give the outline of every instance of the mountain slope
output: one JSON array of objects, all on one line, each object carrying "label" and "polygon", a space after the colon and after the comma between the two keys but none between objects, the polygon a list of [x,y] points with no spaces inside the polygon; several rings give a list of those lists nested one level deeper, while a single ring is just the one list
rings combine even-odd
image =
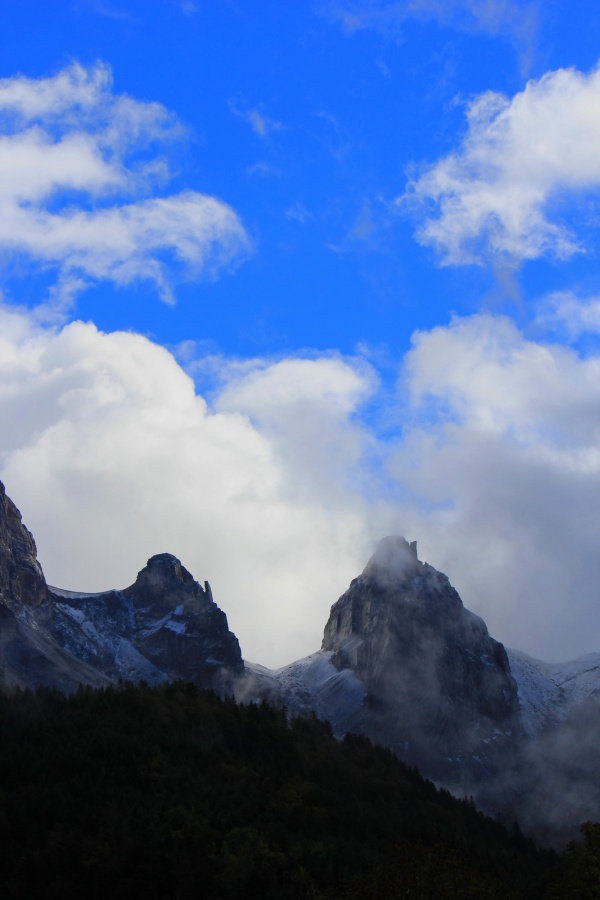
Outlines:
[{"label": "mountain slope", "polygon": [[315,718],[287,720],[281,711],[267,705],[240,706],[183,683],[153,687],[124,685],[100,691],[79,691],[68,698],[48,691],[0,697],[0,793],[2,797],[0,879],[6,900],[31,898],[103,900],[107,897],[185,900],[330,898],[334,900],[448,897],[501,900],[539,897],[553,859],[516,833],[509,835],[498,823],[480,814],[469,801],[458,801],[361,736],[335,741],[329,729]]},{"label": "mountain slope", "polygon": [[152,557],[138,575],[135,583],[128,588],[96,594],[80,594],[49,588],[49,599],[53,606],[52,636],[71,654],[85,661],[112,679],[125,678],[135,681],[145,678],[150,684],[178,678],[223,692],[230,680],[244,672],[238,639],[229,630],[226,616],[214,602],[208,581],[203,589],[175,556],[165,553]]}]

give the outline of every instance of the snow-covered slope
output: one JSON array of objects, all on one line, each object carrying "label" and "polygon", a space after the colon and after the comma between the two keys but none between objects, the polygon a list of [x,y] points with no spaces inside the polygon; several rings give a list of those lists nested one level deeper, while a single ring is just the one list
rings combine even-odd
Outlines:
[{"label": "snow-covered slope", "polygon": [[246,675],[239,681],[236,692],[240,700],[262,698],[284,704],[292,714],[303,715],[314,713],[320,718],[330,722],[334,733],[341,734],[345,729],[345,725],[360,708],[366,695],[365,687],[351,669],[338,670],[331,662],[332,652],[319,651],[274,671],[257,664],[245,662]]},{"label": "snow-covered slope", "polygon": [[552,726],[565,719],[570,710],[585,700],[595,695],[600,697],[600,653],[592,653],[575,660],[562,663],[547,663],[529,656],[521,651],[507,649],[511,671],[517,683],[519,701],[524,728],[530,736],[535,736],[547,726]]}]

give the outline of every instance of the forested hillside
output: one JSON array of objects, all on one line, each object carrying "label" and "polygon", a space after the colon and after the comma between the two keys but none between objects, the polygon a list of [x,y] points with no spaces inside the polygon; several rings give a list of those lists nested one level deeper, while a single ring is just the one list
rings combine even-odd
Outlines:
[{"label": "forested hillside", "polygon": [[[362,736],[335,741],[328,726],[313,718],[286,719],[286,713],[266,704],[242,706],[184,683],[156,687],[123,685],[99,690],[83,689],[70,696],[46,689],[0,695],[0,867],[3,898],[147,898],[151,900],[199,898],[382,898],[400,897],[518,898],[551,896],[551,883],[565,877],[554,853],[538,849],[515,828],[511,833],[477,811],[469,800],[456,800]],[[563,879],[560,896],[569,896]]]}]

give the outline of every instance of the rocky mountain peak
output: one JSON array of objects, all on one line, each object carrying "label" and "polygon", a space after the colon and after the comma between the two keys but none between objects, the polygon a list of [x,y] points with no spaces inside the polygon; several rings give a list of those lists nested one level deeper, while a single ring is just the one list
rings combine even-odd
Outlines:
[{"label": "rocky mountain peak", "polygon": [[62,645],[111,678],[126,677],[134,681],[143,678],[150,682],[172,679],[183,679],[221,691],[227,690],[230,679],[244,672],[238,639],[229,629],[226,615],[214,602],[208,582],[202,587],[174,554],[164,553],[152,556],[130,587],[94,595],[80,595],[51,588],[51,596],[55,601],[54,636]]},{"label": "rocky mountain peak", "polygon": [[196,583],[190,572],[183,566],[178,558],[169,553],[161,553],[153,556],[148,560],[146,565],[138,574],[136,581],[136,587],[150,587],[154,590],[162,588],[169,589],[176,589],[188,585],[192,585]]},{"label": "rocky mountain peak", "polygon": [[391,746],[406,759],[415,762],[440,780],[455,782],[469,770],[469,780],[487,780],[490,771],[500,766],[500,746],[509,744],[508,737],[520,728],[517,692],[504,646],[490,637],[482,619],[466,609],[445,574],[418,560],[416,544],[399,537],[388,537],[381,541],[363,572],[333,606],[324,633],[322,649],[331,653],[331,660],[338,670],[351,669],[363,684],[368,698],[352,726]]}]

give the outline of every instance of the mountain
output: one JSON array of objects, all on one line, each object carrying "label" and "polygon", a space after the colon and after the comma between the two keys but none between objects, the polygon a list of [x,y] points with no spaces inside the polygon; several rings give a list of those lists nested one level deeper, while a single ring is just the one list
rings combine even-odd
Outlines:
[{"label": "mountain", "polygon": [[557,725],[565,720],[574,708],[589,698],[600,699],[600,653],[591,653],[576,660],[563,663],[547,663],[529,656],[521,651],[508,650],[511,671],[518,683],[518,690],[523,726],[529,735],[536,736],[550,725]]},{"label": "mountain", "polygon": [[445,575],[418,560],[416,544],[397,537],[384,538],[362,573],[332,607],[320,651],[275,671],[248,662],[239,698],[257,696],[283,704],[296,715],[315,711],[320,718],[329,720],[335,734],[362,733],[393,750],[401,758],[459,796],[472,795],[481,807],[509,821],[516,819],[540,840],[560,846],[575,835],[582,821],[600,818],[600,653],[562,664],[544,663],[516,650],[507,650],[489,635],[483,620],[466,609]]},{"label": "mountain", "polygon": [[600,654],[593,653],[567,663],[546,663],[513,650],[509,654],[510,664],[517,680],[523,724],[528,737],[521,749],[521,768],[523,776],[519,794],[510,809],[525,829],[536,834],[537,839],[560,846],[574,836],[582,821],[600,820]]},{"label": "mountain", "polygon": [[224,692],[231,681],[243,672],[243,664],[238,640],[228,627],[226,615],[215,604],[208,581],[203,589],[174,555],[166,553],[152,556],[131,587],[95,594],[80,594],[49,587],[49,600],[53,609],[52,636],[63,648],[112,679],[146,680],[150,683],[180,679]]},{"label": "mountain", "polygon": [[489,785],[509,763],[522,733],[518,695],[504,646],[490,637],[483,620],[466,609],[445,575],[418,560],[416,546],[397,536],[382,540],[364,570],[332,608],[325,629],[321,651],[276,673],[257,667],[246,667],[257,688],[273,699],[278,693],[288,707],[303,712],[313,707],[319,716],[329,719],[336,733],[360,732],[394,750],[398,756],[459,793],[471,793],[476,785]]},{"label": "mountain", "polygon": [[237,637],[229,630],[226,615],[214,602],[208,581],[201,586],[173,554],[153,555],[129,588],[88,594],[48,586],[37,559],[34,540],[0,482],[0,685],[27,687],[52,686],[70,694],[79,684],[101,687],[122,680],[152,684],[182,680],[244,702],[266,700],[287,708],[291,715],[313,714],[329,722],[335,735],[364,734],[457,795],[472,795],[483,809],[515,818],[547,841],[572,837],[581,821],[600,817],[600,653],[573,662],[551,665],[509,649],[491,637],[482,619],[466,609],[446,576],[418,558],[416,545],[396,536],[383,539],[363,571],[331,608],[320,650],[275,671],[243,659]]},{"label": "mountain", "polygon": [[97,687],[122,679],[152,683],[180,679],[224,693],[244,671],[238,639],[228,628],[226,615],[215,604],[208,581],[203,589],[173,555],[165,553],[152,557],[131,587],[94,594],[77,593],[48,586],[38,561],[34,539],[22,522],[20,514],[0,482],[0,679],[3,684],[30,687],[47,684],[69,692],[81,684]]}]

